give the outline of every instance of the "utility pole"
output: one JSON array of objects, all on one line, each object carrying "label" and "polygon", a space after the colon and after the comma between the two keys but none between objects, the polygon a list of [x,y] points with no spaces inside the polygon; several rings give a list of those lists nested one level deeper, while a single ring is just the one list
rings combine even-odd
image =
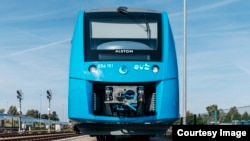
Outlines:
[{"label": "utility pole", "polygon": [[50,129],[51,123],[50,122],[51,116],[50,109],[51,105],[50,102],[52,98],[52,94],[51,90],[47,90],[47,98],[49,101],[49,106],[48,110],[49,114],[48,113],[49,126],[48,131],[50,134]]},{"label": "utility pole", "polygon": [[184,0],[184,49],[183,64],[184,64],[183,69],[184,67],[183,72],[183,125],[186,125],[186,119],[187,103],[187,73],[186,75],[187,71],[187,55],[186,42],[187,44],[186,35],[186,29],[187,31],[186,26],[186,0]]},{"label": "utility pole", "polygon": [[61,109],[63,110],[62,113],[62,121],[64,121],[64,104],[62,104],[63,108]]},{"label": "utility pole", "polygon": [[20,134],[21,130],[21,118],[22,114],[21,109],[21,100],[23,100],[23,94],[22,90],[17,90],[17,97],[19,101],[19,130],[18,131]]},{"label": "utility pole", "polygon": [[39,129],[41,129],[41,111],[42,99],[42,94],[40,94],[40,106],[39,119]]}]

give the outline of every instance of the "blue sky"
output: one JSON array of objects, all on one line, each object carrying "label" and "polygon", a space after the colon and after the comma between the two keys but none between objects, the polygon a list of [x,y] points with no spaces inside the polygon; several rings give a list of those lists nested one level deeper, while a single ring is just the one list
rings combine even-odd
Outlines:
[{"label": "blue sky", "polygon": [[[22,110],[25,114],[28,109],[34,109],[41,110],[42,113],[47,113],[48,105],[48,101],[46,98],[46,90],[51,89],[53,93],[51,107],[51,111],[56,111],[60,119],[67,120],[67,113],[68,69],[69,63],[70,43],[74,28],[78,11],[97,8],[125,6],[160,10],[164,10],[168,12],[175,39],[179,68],[180,88],[180,112],[182,115],[183,57],[183,0],[146,0],[142,1],[126,0],[48,0],[1,0],[0,11],[0,107],[5,109],[11,105],[18,106],[18,101],[16,97],[16,90],[21,89],[24,94],[24,98],[22,102]],[[187,90],[187,110],[196,113],[201,113],[206,112],[205,107],[216,103],[220,109],[227,109],[233,106],[243,106],[250,105],[250,61],[250,17],[249,0],[187,0]]]}]

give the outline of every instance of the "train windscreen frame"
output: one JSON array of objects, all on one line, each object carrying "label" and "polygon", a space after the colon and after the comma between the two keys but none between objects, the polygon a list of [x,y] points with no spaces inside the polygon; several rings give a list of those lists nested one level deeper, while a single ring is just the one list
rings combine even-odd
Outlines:
[{"label": "train windscreen frame", "polygon": [[85,34],[84,38],[85,54],[85,61],[158,61],[158,62],[162,61],[162,28],[161,15],[160,13],[130,12],[125,14],[116,12],[86,12],[84,18],[84,30]]}]

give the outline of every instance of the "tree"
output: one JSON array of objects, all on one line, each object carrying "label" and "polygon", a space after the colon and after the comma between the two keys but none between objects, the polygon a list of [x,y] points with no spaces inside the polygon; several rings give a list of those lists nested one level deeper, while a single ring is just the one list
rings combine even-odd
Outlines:
[{"label": "tree", "polygon": [[5,111],[6,110],[2,108],[1,110],[0,108],[0,112],[2,115]]},{"label": "tree", "polygon": [[16,106],[11,105],[7,113],[8,114],[10,114],[17,115],[18,113]]},{"label": "tree", "polygon": [[26,113],[26,116],[30,117],[39,118],[39,111],[38,110],[30,109],[32,110],[28,110]]},{"label": "tree", "polygon": [[234,107],[230,108],[230,109],[226,116],[224,121],[227,122],[232,122],[232,120],[241,120],[241,116],[236,107]]},{"label": "tree", "polygon": [[217,117],[219,117],[218,108],[219,107],[215,104],[214,104],[210,106],[207,106],[206,108],[207,112],[208,112],[210,122],[211,121],[216,120],[214,119],[215,115],[215,112],[217,112]]},{"label": "tree", "polygon": [[214,104],[210,106],[205,107],[207,108],[206,109],[209,115],[210,116],[214,115],[214,111],[217,111],[218,110],[218,106]]},{"label": "tree", "polygon": [[41,117],[41,119],[48,119],[48,115],[46,114],[42,114]]},{"label": "tree", "polygon": [[186,113],[186,121],[187,125],[190,125],[194,123],[194,114],[192,112],[188,111]]},{"label": "tree", "polygon": [[199,114],[195,117],[197,118],[196,124],[199,125],[207,124],[206,123],[206,118],[207,114],[202,114],[204,115]]},{"label": "tree", "polygon": [[241,118],[243,120],[248,120],[249,118],[249,116],[247,112],[244,112]]},{"label": "tree", "polygon": [[[55,111],[53,111],[51,115],[51,119],[50,117],[51,120],[59,121],[58,115],[57,115]],[[48,119],[48,114],[42,114],[41,117],[41,119]]]},{"label": "tree", "polygon": [[57,115],[55,111],[53,111],[51,116],[51,120],[59,121],[58,115]]},{"label": "tree", "polygon": [[[193,124],[194,123],[193,116],[194,118],[194,114],[189,111],[187,111],[186,114],[186,124]],[[183,124],[181,120],[183,120],[179,118],[179,119],[174,122],[174,125],[178,125]]]},{"label": "tree", "polygon": [[219,119],[220,124],[221,123],[225,122],[225,118],[227,114],[228,113],[224,113],[226,112],[222,109],[219,110],[219,116],[220,114]]}]

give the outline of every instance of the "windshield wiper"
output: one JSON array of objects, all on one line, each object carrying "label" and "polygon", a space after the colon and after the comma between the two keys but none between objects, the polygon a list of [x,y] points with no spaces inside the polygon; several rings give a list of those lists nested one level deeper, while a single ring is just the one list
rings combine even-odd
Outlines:
[{"label": "windshield wiper", "polygon": [[[117,12],[119,12],[119,13],[127,15],[129,17],[134,21],[138,23],[139,23],[141,22],[137,19],[141,19],[139,17],[128,14],[127,8],[128,10],[128,8],[124,6],[121,6],[117,8]],[[150,40],[151,38],[151,30],[147,19],[145,13],[144,15],[144,21],[146,25],[146,30],[145,31],[147,32],[147,36]],[[144,26],[143,28],[145,29]]]},{"label": "windshield wiper", "polygon": [[146,30],[145,31],[147,32],[147,36],[150,40],[151,38],[151,30],[149,24],[147,20],[146,15],[144,15],[145,17]]}]

